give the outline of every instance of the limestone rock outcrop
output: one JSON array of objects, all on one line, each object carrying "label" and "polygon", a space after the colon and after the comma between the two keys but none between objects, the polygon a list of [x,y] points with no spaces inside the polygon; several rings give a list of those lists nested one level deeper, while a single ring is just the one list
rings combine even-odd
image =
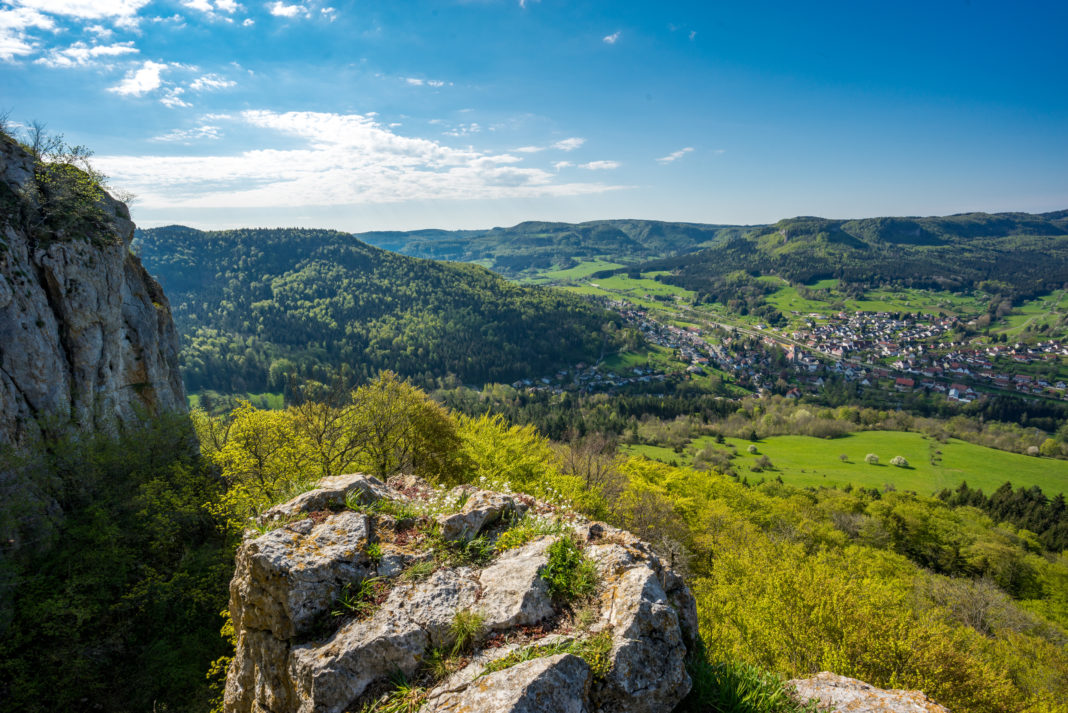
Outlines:
[{"label": "limestone rock outcrop", "polygon": [[[234,713],[341,713],[390,695],[402,675],[427,712],[485,711],[492,713],[563,711],[574,713],[667,713],[679,703],[692,686],[684,665],[696,633],[696,603],[678,575],[661,562],[648,545],[626,532],[563,513],[528,497],[495,493],[466,486],[443,492],[411,477],[392,479],[389,484],[357,474],[324,479],[319,487],[267,513],[260,523],[271,531],[250,530],[238,553],[230,605],[238,640],[225,691],[225,710]],[[552,599],[544,574],[551,545],[562,537],[574,540],[597,572],[596,592],[571,603]],[[467,641],[456,642],[464,617],[470,623]],[[514,527],[512,538],[499,538]]]},{"label": "limestone rock outcrop", "polygon": [[828,672],[822,672],[813,677],[789,681],[787,685],[794,689],[796,698],[803,702],[814,700],[819,702],[821,711],[829,713],[949,713],[948,709],[931,701],[922,691],[890,690],[879,689],[867,683]]},{"label": "limestone rock outcrop", "polygon": [[98,204],[102,222],[90,230],[49,231],[27,227],[20,196],[33,177],[33,159],[20,145],[0,134],[0,444],[19,444],[36,433],[43,421],[69,422],[86,431],[100,431],[139,418],[141,414],[185,410],[185,395],[178,368],[178,341],[167,298],[130,249],[134,228],[125,205],[105,194]]}]

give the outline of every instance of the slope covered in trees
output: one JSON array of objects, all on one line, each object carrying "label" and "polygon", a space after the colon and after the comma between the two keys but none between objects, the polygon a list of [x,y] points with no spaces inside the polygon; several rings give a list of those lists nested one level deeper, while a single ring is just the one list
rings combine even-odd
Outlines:
[{"label": "slope covered in trees", "polygon": [[1035,296],[1061,287],[1068,279],[1068,218],[1061,212],[1045,214],[970,214],[925,218],[876,218],[860,220],[834,220],[806,217],[783,220],[774,225],[754,228],[743,234],[726,233],[701,252],[653,261],[641,266],[642,271],[671,270],[674,274],[661,278],[718,300],[731,277],[745,272],[751,275],[777,275],[799,285],[834,277],[847,292],[885,284],[941,289],[981,288],[988,293],[1014,299]]},{"label": "slope covered in trees", "polygon": [[742,234],[747,228],[726,226],[641,220],[604,220],[578,223],[528,221],[509,228],[459,231],[431,230],[362,233],[355,237],[377,246],[414,256],[455,261],[478,262],[506,275],[513,276],[525,270],[573,266],[576,260],[605,257],[622,262],[632,262],[690,252],[719,237]]},{"label": "slope covered in trees", "polygon": [[139,231],[139,243],[144,263],[159,279],[168,293],[183,340],[182,365],[189,390],[212,389],[227,392],[282,390],[290,374],[328,382],[339,376],[360,381],[387,367],[424,385],[451,374],[466,382],[506,381],[543,375],[581,361],[596,361],[605,346],[616,339],[609,314],[565,293],[548,289],[518,287],[479,266],[433,262],[387,252],[335,231],[290,229],[205,232],[178,226]]}]

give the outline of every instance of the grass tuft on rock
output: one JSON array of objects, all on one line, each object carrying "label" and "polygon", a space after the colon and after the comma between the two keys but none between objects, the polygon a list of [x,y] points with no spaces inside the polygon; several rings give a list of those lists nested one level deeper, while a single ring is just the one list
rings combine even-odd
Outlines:
[{"label": "grass tuft on rock", "polygon": [[578,599],[592,595],[597,588],[597,574],[595,566],[584,554],[579,544],[572,537],[564,536],[552,543],[547,550],[548,562],[542,570],[540,576],[547,582],[550,595],[557,602],[570,603]]}]

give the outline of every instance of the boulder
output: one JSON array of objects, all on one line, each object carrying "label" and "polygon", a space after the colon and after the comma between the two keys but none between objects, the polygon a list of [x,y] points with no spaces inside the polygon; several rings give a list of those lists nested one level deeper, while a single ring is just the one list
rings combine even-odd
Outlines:
[{"label": "boulder", "polygon": [[418,670],[430,641],[428,633],[404,614],[391,609],[388,603],[368,620],[349,622],[324,644],[310,643],[293,647],[288,660],[289,679],[284,686],[293,688],[295,706],[284,709],[298,713],[342,713],[373,684],[387,682],[399,673],[410,676]]},{"label": "boulder", "polygon": [[487,630],[501,631],[539,623],[554,613],[546,581],[540,577],[540,571],[548,562],[546,551],[553,538],[544,537],[521,548],[509,550],[479,574],[479,579],[483,592],[480,610],[485,617]]},{"label": "boulder", "polygon": [[487,526],[509,515],[521,515],[527,508],[513,496],[482,490],[478,490],[465,486],[460,486],[452,491],[456,498],[467,496],[459,512],[440,515],[436,518],[441,528],[442,537],[447,540],[473,539]]},{"label": "boulder", "polygon": [[464,713],[476,711],[484,713],[585,713],[589,710],[586,704],[590,675],[589,665],[582,659],[568,653],[528,661],[503,670],[480,677],[453,690],[432,693],[422,713]]},{"label": "boulder", "polygon": [[356,473],[322,478],[315,489],[305,492],[286,502],[269,509],[260,518],[261,523],[267,523],[307,513],[328,509],[336,509],[344,507],[351,493],[360,504],[367,505],[396,494],[387,486],[372,476]]},{"label": "boulder", "polygon": [[922,691],[890,690],[879,689],[867,683],[828,672],[822,672],[810,678],[790,680],[786,686],[794,689],[796,698],[802,702],[819,701],[821,711],[829,713],[950,713],[947,709],[930,700]]},{"label": "boulder", "polygon": [[677,615],[661,585],[654,568],[647,566],[635,566],[616,576],[603,594],[608,627],[613,632],[612,667],[606,679],[595,686],[592,695],[600,711],[626,711],[630,713],[651,713],[673,709],[689,692],[692,683],[684,667],[687,651]]},{"label": "boulder", "polygon": [[230,586],[232,616],[236,628],[266,630],[282,640],[306,633],[320,617],[328,612],[346,584],[354,585],[370,574],[370,562],[366,550],[370,536],[370,525],[366,514],[346,511],[332,515],[317,525],[310,519],[301,520],[244,543],[237,552],[235,574]]},{"label": "boulder", "polygon": [[[499,553],[482,566],[457,565],[425,528],[376,512],[322,512],[356,489],[365,497],[392,497],[424,512],[440,504],[442,493],[419,482],[391,479],[390,486],[356,475],[323,480],[318,488],[272,510],[288,518],[309,510],[315,515],[249,539],[239,549],[230,605],[239,639],[224,698],[227,713],[332,713],[355,710],[389,693],[398,672],[428,691],[423,711],[483,711],[491,713],[534,711],[668,713],[691,688],[684,666],[690,627],[694,625],[693,599],[680,578],[635,537],[611,527],[580,522],[574,531],[600,575],[597,594],[574,606],[594,610],[580,629],[568,611],[551,600],[542,572],[548,561],[548,548],[560,535],[543,537]],[[465,487],[469,496],[457,520],[439,519],[438,523],[462,523],[448,531],[459,540],[475,536],[501,517],[543,504]],[[482,617],[482,633],[472,639],[469,650],[452,658],[455,672],[437,681],[426,657],[452,653],[456,615],[467,610]],[[575,652],[574,641],[610,635],[610,668],[596,671]],[[359,582],[375,573],[383,577],[361,595],[365,606],[340,617],[328,616],[346,583],[353,597]],[[490,662],[521,650],[526,660],[496,672],[485,671]],[[436,569],[410,574],[411,568],[432,558]],[[377,540],[377,563],[372,564],[366,547]]]}]

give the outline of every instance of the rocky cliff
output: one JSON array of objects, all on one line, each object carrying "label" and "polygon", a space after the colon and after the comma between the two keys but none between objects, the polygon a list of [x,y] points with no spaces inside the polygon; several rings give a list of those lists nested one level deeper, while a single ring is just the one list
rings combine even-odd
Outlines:
[{"label": "rocky cliff", "polygon": [[185,396],[179,372],[177,337],[166,296],[129,249],[134,229],[125,205],[104,193],[91,207],[93,221],[65,224],[46,213],[65,210],[63,205],[42,205],[34,192],[34,161],[30,154],[8,137],[0,134],[0,445],[21,443],[46,423],[73,424],[80,429],[98,431],[135,419],[141,414],[185,409]]},{"label": "rocky cliff", "polygon": [[[275,528],[262,535],[251,531],[238,552],[230,604],[238,645],[225,690],[225,710],[234,713],[340,713],[374,703],[409,704],[427,713],[478,711],[489,713],[550,711],[651,713],[672,710],[691,689],[685,663],[696,637],[696,603],[681,579],[635,536],[600,523],[554,517],[552,507],[527,497],[496,493],[465,486],[442,492],[412,477],[394,478],[387,484],[360,474],[324,479],[316,489],[269,512],[260,525]],[[594,573],[591,588],[578,598],[564,598],[551,582],[567,579],[568,566]],[[563,561],[559,551],[582,552]]]}]

